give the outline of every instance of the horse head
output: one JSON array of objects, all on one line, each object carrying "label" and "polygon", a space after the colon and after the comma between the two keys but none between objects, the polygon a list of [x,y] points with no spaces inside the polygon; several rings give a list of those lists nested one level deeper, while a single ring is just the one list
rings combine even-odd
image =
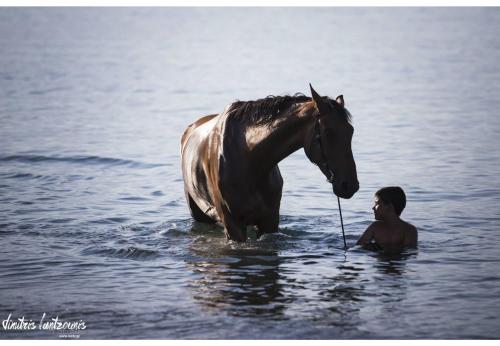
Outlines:
[{"label": "horse head", "polygon": [[334,192],[338,197],[349,199],[358,191],[359,187],[357,176],[356,166],[351,147],[351,143],[354,129],[350,122],[350,114],[344,106],[344,100],[342,94],[334,100],[325,97],[321,97],[310,85],[312,96],[312,102],[314,106],[313,121],[305,140],[304,147],[305,152],[310,161],[318,165],[321,170],[326,177],[333,185]]}]

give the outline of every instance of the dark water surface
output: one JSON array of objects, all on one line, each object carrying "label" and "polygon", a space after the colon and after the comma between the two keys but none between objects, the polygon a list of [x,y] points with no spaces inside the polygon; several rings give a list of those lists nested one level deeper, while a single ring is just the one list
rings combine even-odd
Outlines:
[{"label": "dark water surface", "polygon": [[[500,274],[500,150],[500,10],[495,8],[364,9],[360,8],[162,9],[13,9],[1,8],[0,15],[0,320],[22,318],[38,321],[43,314],[69,321],[83,320],[88,328],[78,333],[81,338],[300,338],[340,339],[345,338],[499,338]],[[320,93],[334,97],[342,92],[353,116],[355,131],[353,146],[361,188],[353,199],[342,202],[348,243],[351,247],[371,221],[372,194],[383,185],[402,185],[409,199],[402,217],[419,227],[419,249],[391,258],[353,248],[343,252],[336,201],[318,169],[309,163],[301,149],[280,164],[285,182],[279,233],[256,241],[254,233],[245,245],[227,243],[220,228],[193,223],[184,200],[179,160],[179,138],[186,125],[201,115],[222,111],[229,102],[307,91],[310,81]],[[59,338],[62,333],[42,331],[7,331],[0,328],[0,338]]]}]

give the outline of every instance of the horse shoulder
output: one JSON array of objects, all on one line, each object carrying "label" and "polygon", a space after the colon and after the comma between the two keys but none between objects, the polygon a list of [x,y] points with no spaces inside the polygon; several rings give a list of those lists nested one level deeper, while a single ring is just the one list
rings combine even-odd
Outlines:
[{"label": "horse shoulder", "polygon": [[231,171],[230,177],[234,177],[234,173],[238,173],[246,164],[245,158],[247,149],[246,145],[245,130],[245,125],[241,123],[230,115],[224,114],[216,126],[219,133],[220,142],[219,153],[221,164],[226,171],[225,172]]}]

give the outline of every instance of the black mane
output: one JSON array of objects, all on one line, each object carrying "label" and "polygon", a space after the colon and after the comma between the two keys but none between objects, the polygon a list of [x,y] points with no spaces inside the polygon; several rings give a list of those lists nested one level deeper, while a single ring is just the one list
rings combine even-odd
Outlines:
[{"label": "black mane", "polygon": [[256,124],[267,124],[279,117],[285,109],[296,103],[311,101],[311,98],[301,94],[296,94],[292,96],[287,95],[285,96],[267,96],[266,98],[250,101],[237,101],[231,104],[229,111],[235,119],[246,121],[249,121]]},{"label": "black mane", "polygon": [[[311,101],[311,98],[299,93],[292,96],[288,95],[282,96],[267,96],[266,98],[249,101],[237,101],[232,103],[228,112],[236,119],[251,122],[258,125],[268,124],[282,115],[284,110],[297,103],[301,103]],[[350,122],[351,116],[349,112],[344,108],[345,112],[344,112],[346,121]],[[327,98],[332,105],[337,101]]]}]

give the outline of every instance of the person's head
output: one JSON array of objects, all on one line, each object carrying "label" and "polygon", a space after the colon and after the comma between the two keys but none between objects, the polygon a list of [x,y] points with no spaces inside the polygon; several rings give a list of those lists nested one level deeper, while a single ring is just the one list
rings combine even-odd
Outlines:
[{"label": "person's head", "polygon": [[389,217],[396,215],[399,217],[406,205],[406,197],[404,192],[402,188],[398,187],[384,187],[379,190],[375,193],[375,197],[373,209],[375,216],[375,220],[383,220]]}]

